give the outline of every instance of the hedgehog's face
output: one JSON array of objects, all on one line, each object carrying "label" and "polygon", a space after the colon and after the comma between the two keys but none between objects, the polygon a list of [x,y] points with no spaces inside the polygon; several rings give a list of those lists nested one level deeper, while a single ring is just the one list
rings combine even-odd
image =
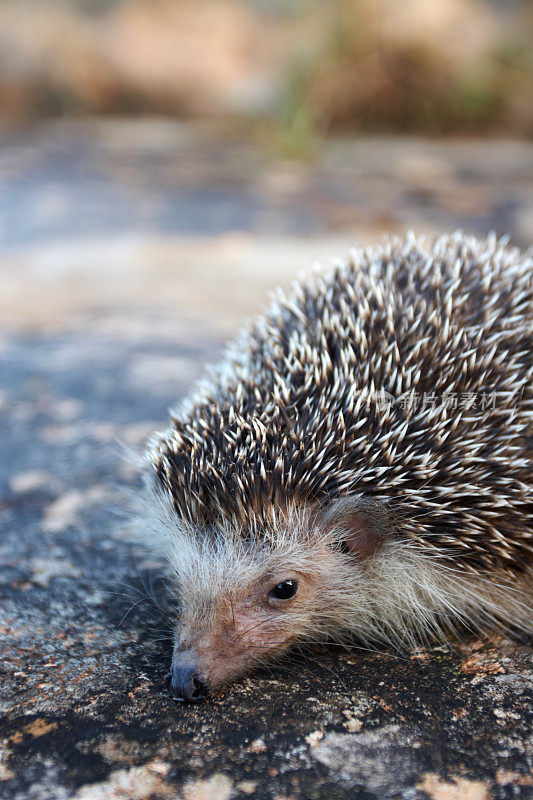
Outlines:
[{"label": "hedgehog's face", "polygon": [[[346,535],[339,546],[339,527],[326,522],[322,525],[310,524],[309,518],[297,513],[293,519],[284,521],[271,538],[245,541],[227,531],[202,536],[190,530],[180,532],[170,555],[179,597],[179,612],[175,634],[172,669],[168,685],[174,698],[188,700],[201,698],[217,687],[282,654],[291,644],[311,638],[326,638],[329,632],[337,632],[346,621],[346,608],[353,607],[355,598],[360,612],[363,602],[361,563],[346,548]],[[362,552],[363,539],[361,535],[358,540]],[[360,523],[358,529],[363,534],[364,528]]]},{"label": "hedgehog's face", "polygon": [[322,554],[323,565],[317,564],[316,574],[305,573],[302,569],[266,570],[265,574],[257,564],[256,575],[247,585],[237,577],[233,586],[226,584],[217,593],[197,591],[191,596],[189,586],[183,594],[180,615],[176,631],[172,675],[170,686],[172,694],[179,699],[194,699],[250,670],[254,666],[280,656],[289,646],[309,633],[316,615],[323,615],[324,585],[331,567],[329,554]]},{"label": "hedgehog's face", "polygon": [[184,598],[175,637],[172,677],[170,683],[171,693],[179,699],[194,699],[248,671],[251,667],[279,655],[307,629],[309,611],[315,608],[320,591],[316,581],[299,571],[286,570],[259,577],[248,586],[226,587],[215,596],[208,597],[199,593],[194,597]]}]

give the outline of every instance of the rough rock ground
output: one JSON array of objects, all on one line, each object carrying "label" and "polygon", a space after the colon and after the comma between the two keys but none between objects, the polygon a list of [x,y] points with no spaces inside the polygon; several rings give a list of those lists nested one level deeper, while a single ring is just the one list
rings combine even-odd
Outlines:
[{"label": "rough rock ground", "polygon": [[9,800],[295,799],[511,800],[533,796],[533,662],[529,645],[500,639],[423,650],[410,657],[322,648],[225,689],[204,705],[173,705],[161,685],[169,661],[168,614],[154,606],[163,596],[156,564],[127,542],[124,487],[138,491],[139,477],[125,450],[139,451],[146,434],[165,423],[167,406],[183,395],[204,364],[218,357],[224,338],[264,301],[266,289],[289,277],[316,255],[342,254],[351,241],[371,242],[384,228],[442,230],[461,224],[476,233],[508,230],[518,244],[526,245],[532,234],[531,147],[520,143],[421,144],[407,140],[331,144],[316,166],[279,165],[248,149],[213,142],[166,123],[145,127],[111,124],[94,128],[52,127],[5,137],[1,153],[5,233],[0,263],[0,356],[0,796]]}]

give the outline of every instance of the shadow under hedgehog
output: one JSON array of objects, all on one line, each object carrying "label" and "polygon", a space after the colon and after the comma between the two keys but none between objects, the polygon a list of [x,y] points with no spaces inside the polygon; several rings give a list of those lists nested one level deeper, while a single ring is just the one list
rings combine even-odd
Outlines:
[{"label": "shadow under hedgehog", "polygon": [[482,242],[459,233],[437,239],[429,250],[411,235],[368,250],[354,252],[346,262],[294,286],[287,297],[279,291],[265,313],[252,321],[171,418],[171,428],[150,440],[146,471],[152,497],[144,531],[149,544],[166,554],[170,582],[176,597],[176,623],[169,689],[174,699],[196,700],[254,667],[279,656],[296,643],[337,640],[408,647],[468,630],[505,629],[532,632],[533,342],[533,259],[494,237]]}]

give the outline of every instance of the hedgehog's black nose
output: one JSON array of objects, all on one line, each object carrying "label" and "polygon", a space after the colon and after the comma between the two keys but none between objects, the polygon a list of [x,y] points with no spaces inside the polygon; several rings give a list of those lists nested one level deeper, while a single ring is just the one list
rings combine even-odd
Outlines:
[{"label": "hedgehog's black nose", "polygon": [[177,701],[184,702],[198,701],[206,698],[209,694],[209,687],[206,681],[199,675],[194,666],[187,664],[181,664],[173,664],[171,673],[167,674],[166,683],[167,687],[172,698]]}]

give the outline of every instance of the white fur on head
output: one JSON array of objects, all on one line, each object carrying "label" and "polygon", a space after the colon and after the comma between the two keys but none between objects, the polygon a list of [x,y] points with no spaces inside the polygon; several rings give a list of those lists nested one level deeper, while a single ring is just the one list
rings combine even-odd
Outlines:
[{"label": "white fur on head", "polygon": [[[175,591],[179,609],[179,623],[190,631],[205,629],[217,619],[217,609],[236,598],[252,595],[254,588],[269,576],[275,579],[287,572],[296,572],[315,580],[317,584],[307,605],[296,606],[283,633],[293,641],[359,640],[369,645],[384,643],[403,649],[447,637],[465,628],[478,632],[489,627],[513,627],[531,631],[532,607],[526,579],[512,582],[508,575],[491,572],[485,575],[456,568],[441,552],[385,532],[383,512],[380,508],[379,545],[371,555],[360,557],[342,547],[348,533],[343,525],[343,513],[348,520],[357,504],[375,517],[377,506],[356,498],[343,498],[321,515],[297,506],[282,514],[273,514],[270,535],[245,539],[228,523],[209,530],[199,530],[180,520],[164,494],[157,492],[154,505],[157,549],[165,553],[170,581]],[[250,665],[259,659],[251,652]]]}]

